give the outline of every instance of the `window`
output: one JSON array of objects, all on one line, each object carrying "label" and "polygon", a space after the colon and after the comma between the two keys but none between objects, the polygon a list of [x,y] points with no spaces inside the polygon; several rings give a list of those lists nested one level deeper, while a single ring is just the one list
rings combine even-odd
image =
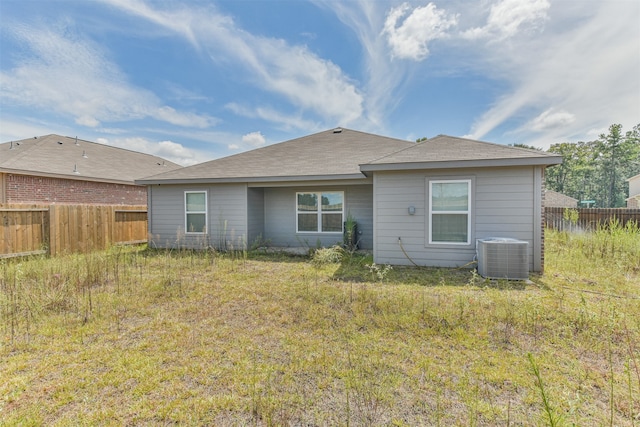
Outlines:
[{"label": "window", "polygon": [[470,244],[471,216],[471,180],[429,180],[429,244],[453,244],[466,245]]},{"label": "window", "polygon": [[186,233],[206,233],[207,217],[207,196],[205,191],[187,191],[185,194],[185,227]]},{"label": "window", "polygon": [[312,193],[297,193],[297,232],[343,233],[344,192],[314,192]]}]

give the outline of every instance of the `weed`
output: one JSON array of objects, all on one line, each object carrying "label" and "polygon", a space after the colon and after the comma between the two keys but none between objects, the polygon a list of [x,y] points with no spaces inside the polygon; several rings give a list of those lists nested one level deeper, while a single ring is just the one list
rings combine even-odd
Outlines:
[{"label": "weed", "polygon": [[[227,236],[227,251],[179,249],[120,248],[85,255],[0,261],[0,410],[3,425],[100,425],[109,424],[138,425],[530,425],[541,414],[543,424],[608,425],[638,425],[640,382],[637,343],[640,339],[637,256],[637,231],[624,229],[579,234],[546,234],[546,275],[534,277],[536,284],[476,286],[472,270],[395,267],[378,277],[371,256],[339,248],[315,251],[312,260],[251,251],[243,240]],[[535,352],[542,355],[528,360],[521,355]]]},{"label": "weed", "polygon": [[375,263],[367,264],[366,266],[373,278],[379,281],[384,281],[388,274],[393,269],[391,265],[387,265],[381,266]]},{"label": "weed", "polygon": [[532,354],[528,353],[527,357],[528,357],[532,370],[536,380],[535,384],[539,391],[541,396],[544,411],[546,415],[549,425],[552,427],[558,426],[561,421],[561,418],[555,412],[551,405],[545,389],[540,371],[536,363]]}]

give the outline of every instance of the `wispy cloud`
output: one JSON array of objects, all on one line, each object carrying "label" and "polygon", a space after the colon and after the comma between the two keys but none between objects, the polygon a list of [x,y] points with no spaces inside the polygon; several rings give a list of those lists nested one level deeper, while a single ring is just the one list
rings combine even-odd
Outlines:
[{"label": "wispy cloud", "polygon": [[7,142],[13,140],[19,140],[32,137],[46,135],[54,133],[66,135],[70,133],[68,129],[59,125],[39,120],[35,120],[28,117],[13,117],[2,114],[0,117],[0,142]]},{"label": "wispy cloud", "polygon": [[383,30],[387,10],[385,9],[386,3],[366,0],[356,0],[345,2],[340,2],[328,0],[314,0],[314,5],[332,11],[335,15],[345,26],[353,31],[362,46],[362,65],[364,77],[361,83],[364,98],[363,102],[364,108],[363,116],[358,124],[362,129],[372,131],[379,131],[384,128],[389,114],[397,104],[401,102],[402,94],[397,91],[406,77],[408,71],[405,64],[400,61],[391,61],[389,49]]},{"label": "wispy cloud", "polygon": [[548,13],[550,6],[549,0],[531,0],[527,1],[517,0],[501,0],[491,5],[488,18],[485,25],[467,30],[462,33],[463,37],[472,39],[483,38],[495,39],[500,40],[514,36],[519,32],[529,32],[533,30],[540,30],[548,19]]},{"label": "wispy cloud", "polygon": [[179,143],[170,140],[154,141],[146,138],[138,137],[127,137],[105,138],[96,138],[96,142],[104,144],[136,151],[155,155],[184,166],[192,165],[210,159],[211,154],[188,148]]},{"label": "wispy cloud", "polygon": [[[164,76],[164,94],[137,86],[106,48],[90,37],[93,31],[81,35],[71,18],[46,25],[31,25],[15,20],[3,24],[2,34],[23,45],[19,56],[4,62],[0,77],[0,95],[4,103],[18,105],[47,113],[49,124],[69,118],[96,135],[130,136],[124,121],[145,121],[133,131],[153,135],[145,140],[190,140],[223,153],[231,144],[242,150],[250,145],[241,139],[251,128],[232,133],[213,132],[219,120],[183,106],[220,108],[222,102],[227,110],[261,130],[260,120],[286,132],[311,132],[338,125],[385,133],[395,124],[389,122],[397,107],[409,109],[410,90],[419,90],[421,99],[430,99],[432,80],[454,72],[490,86],[479,105],[485,105],[465,131],[473,138],[508,140],[543,145],[605,130],[612,123],[621,123],[628,129],[640,118],[640,31],[637,24],[640,3],[633,1],[572,2],[551,0],[490,0],[479,2],[432,0],[353,1],[311,0],[317,6],[334,13],[336,19],[356,36],[362,50],[349,58],[345,69],[321,54],[321,42],[308,39],[311,47],[259,34],[217,9],[214,2],[159,2],[136,0],[103,0],[95,10],[109,6],[115,17],[104,34],[119,30],[124,37],[138,37],[184,43],[199,63],[210,61],[212,72],[234,76],[223,84],[253,87],[253,93],[211,93],[207,84],[186,88]],[[0,116],[5,136],[7,116]],[[401,129],[395,133],[409,134],[412,129]],[[443,96],[444,82],[437,95]],[[47,129],[34,123],[33,129]]]},{"label": "wispy cloud", "polygon": [[640,4],[629,2],[601,2],[587,15],[573,21],[563,14],[562,3],[549,18],[554,30],[544,31],[537,37],[502,46],[503,54],[498,57],[489,53],[496,46],[486,46],[486,67],[494,67],[512,86],[474,123],[470,137],[479,139],[510,119],[521,117],[523,124],[510,133],[515,138],[525,138],[535,145],[547,147],[553,142],[583,137],[588,130],[605,128],[612,123],[622,123],[629,128],[638,123],[640,115],[640,62],[637,54],[640,50],[640,32],[636,22],[640,12]]},{"label": "wispy cloud", "polygon": [[290,130],[294,129],[307,131],[318,130],[322,127],[316,122],[305,119],[298,113],[285,113],[269,107],[257,107],[251,108],[242,106],[237,103],[229,103],[224,107],[237,115],[249,118],[258,118],[275,124],[285,130]]},{"label": "wispy cloud", "polygon": [[108,60],[108,53],[91,41],[75,33],[72,27],[62,23],[57,26],[31,26],[23,25],[7,26],[14,38],[25,45],[24,56],[14,68],[2,71],[0,75],[0,93],[4,99],[29,107],[35,108],[61,116],[72,116],[78,125],[95,128],[103,122],[114,122],[150,118],[175,125],[205,128],[215,122],[211,117],[188,112],[182,112],[163,104],[161,100],[151,92],[132,85],[118,67]]},{"label": "wispy cloud", "polygon": [[[637,53],[640,49],[640,33],[637,23],[640,12],[640,3],[607,1],[597,3],[503,0],[471,4],[463,2],[407,2],[394,6],[377,2],[360,1],[338,2],[315,0],[316,4],[331,10],[359,37],[368,74],[364,89],[366,113],[380,125],[404,95],[403,87],[412,87],[408,80],[427,74],[435,67],[441,67],[441,57],[431,57],[430,44],[436,41],[457,58],[455,64],[474,74],[502,82],[502,91],[470,127],[469,137],[481,138],[508,123],[509,133],[503,136],[547,146],[558,139],[577,137],[618,122],[630,127],[637,123],[640,112],[639,86],[640,64]],[[390,57],[409,59],[413,61],[388,61]]]},{"label": "wispy cloud", "polygon": [[539,131],[545,131],[565,127],[569,125],[575,121],[575,115],[563,110],[556,111],[552,107],[539,115],[525,125],[532,130]]},{"label": "wispy cloud", "polygon": [[166,29],[185,39],[198,50],[205,52],[216,62],[229,61],[246,73],[248,80],[261,90],[266,90],[279,95],[298,108],[320,116],[323,120],[333,123],[337,122],[347,124],[361,117],[363,98],[353,81],[337,66],[330,61],[322,58],[312,52],[306,46],[294,45],[280,39],[257,36],[239,27],[231,18],[220,13],[213,6],[203,7],[199,5],[189,8],[185,6],[161,9],[141,1],[105,0],[105,2],[124,11],[161,26]]}]

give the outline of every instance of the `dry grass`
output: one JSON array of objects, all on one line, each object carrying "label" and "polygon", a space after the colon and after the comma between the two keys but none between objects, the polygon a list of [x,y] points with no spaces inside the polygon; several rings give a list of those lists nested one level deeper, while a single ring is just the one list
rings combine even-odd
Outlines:
[{"label": "dry grass", "polygon": [[381,277],[371,272],[369,258],[348,254],[339,262],[312,262],[307,258],[250,253],[172,252],[115,249],[109,252],[59,258],[4,261],[0,264],[0,376],[0,424],[7,425],[433,425],[640,425],[640,298],[639,233],[611,237],[626,243],[610,254],[590,250],[589,235],[547,234],[547,275],[533,278],[535,283],[486,281],[468,270],[395,268]]}]

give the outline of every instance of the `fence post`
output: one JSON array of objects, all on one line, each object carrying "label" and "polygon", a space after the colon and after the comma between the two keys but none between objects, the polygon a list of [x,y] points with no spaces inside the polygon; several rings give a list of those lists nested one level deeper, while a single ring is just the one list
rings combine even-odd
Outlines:
[{"label": "fence post", "polygon": [[600,225],[607,225],[611,219],[617,219],[624,228],[627,222],[634,221],[640,224],[640,209],[632,208],[571,208],[545,207],[545,218],[546,226],[562,231],[568,228],[573,229],[574,225],[564,219],[564,209],[570,209],[578,212],[578,219],[576,225],[578,229],[589,230],[595,229]]},{"label": "fence post", "polygon": [[55,205],[49,205],[49,221],[50,225],[49,230],[49,248],[50,256],[55,256],[57,253],[57,249],[59,242],[57,234],[59,231],[57,210]]},{"label": "fence post", "polygon": [[42,237],[44,245],[47,249],[49,255],[51,256],[52,251],[51,250],[51,223],[50,219],[51,211],[51,206],[49,206],[47,211],[42,211]]}]

